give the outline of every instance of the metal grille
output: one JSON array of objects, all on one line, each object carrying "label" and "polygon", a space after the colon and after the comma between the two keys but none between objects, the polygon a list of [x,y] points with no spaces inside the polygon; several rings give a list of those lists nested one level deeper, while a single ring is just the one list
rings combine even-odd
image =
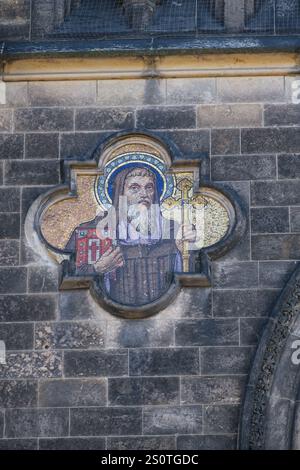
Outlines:
[{"label": "metal grille", "polygon": [[256,0],[255,5],[255,14],[245,22],[245,32],[272,34],[300,34],[300,4],[299,0]]},{"label": "metal grille", "polygon": [[29,38],[33,39],[48,38],[65,39],[102,38],[114,36],[130,36],[134,37],[153,36],[167,36],[192,35],[196,36],[213,35],[241,35],[245,34],[274,35],[291,35],[300,33],[300,0],[19,0],[13,3],[9,0],[0,0],[1,5],[0,24],[0,39],[16,38],[23,39]]},{"label": "metal grille", "polygon": [[58,27],[54,33],[55,37],[74,37],[74,35],[91,37],[112,34],[116,35],[125,34],[161,34],[184,33],[192,33],[199,30],[206,32],[223,31],[222,21],[217,20],[214,14],[215,6],[216,2],[209,0],[202,1],[196,0],[162,0],[156,4],[153,11],[145,12],[145,4],[141,5],[137,3],[132,9],[126,8],[125,2],[118,0],[82,0],[79,6],[72,9],[71,13],[65,20],[63,24]]},{"label": "metal grille", "polygon": [[299,34],[300,30],[300,0],[248,0],[244,8],[243,0],[146,0],[66,0],[67,5],[64,20],[58,24],[48,36],[59,38],[99,38],[113,36],[177,35],[190,34],[196,35],[233,34]]}]

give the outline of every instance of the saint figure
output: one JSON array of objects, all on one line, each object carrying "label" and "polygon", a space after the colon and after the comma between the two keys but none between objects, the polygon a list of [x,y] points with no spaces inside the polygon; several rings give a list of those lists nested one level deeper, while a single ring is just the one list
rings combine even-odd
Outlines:
[{"label": "saint figure", "polygon": [[177,233],[184,234],[184,240],[193,242],[196,238],[195,231],[192,226],[179,227],[163,218],[160,209],[160,191],[156,172],[146,165],[136,165],[121,169],[113,179],[112,194],[112,207],[115,216],[114,221],[115,231],[114,236],[105,234],[109,214],[107,212],[86,223],[82,224],[75,229],[67,245],[65,250],[75,253],[76,275],[100,274],[103,287],[111,299],[121,304],[139,306],[153,302],[163,295],[169,288],[173,278],[174,272],[182,272],[182,258],[181,253],[182,239],[177,241]]}]

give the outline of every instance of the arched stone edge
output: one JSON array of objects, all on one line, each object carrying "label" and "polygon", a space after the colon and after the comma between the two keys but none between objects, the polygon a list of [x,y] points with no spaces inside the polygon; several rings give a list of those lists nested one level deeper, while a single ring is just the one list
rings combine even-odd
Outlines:
[{"label": "arched stone edge", "polygon": [[240,427],[239,448],[243,450],[265,450],[270,449],[285,450],[293,448],[293,433],[296,408],[296,404],[299,399],[300,373],[300,367],[292,363],[292,344],[295,339],[299,339],[300,325],[300,265],[298,265],[279,298],[273,310],[268,323],[261,338],[252,366],[246,390],[241,414]]},{"label": "arched stone edge", "polygon": [[61,256],[60,289],[90,289],[91,294],[99,304],[115,315],[125,318],[144,318],[154,314],[166,307],[177,295],[182,287],[211,287],[211,262],[223,256],[239,242],[246,230],[247,224],[244,205],[239,196],[232,189],[224,189],[221,185],[209,183],[206,178],[200,177],[201,182],[199,190],[216,191],[230,203],[231,225],[225,237],[217,243],[199,251],[196,259],[201,267],[198,273],[181,273],[175,274],[173,282],[168,292],[156,301],[141,307],[130,307],[119,304],[111,300],[102,289],[98,279],[93,276],[78,277],[70,275],[68,268],[68,261],[66,257],[66,252],[49,245],[43,236],[40,227],[40,218],[49,201],[57,197],[73,198],[77,195],[76,182],[72,177],[72,168],[88,167],[93,168],[97,167],[101,156],[106,149],[123,138],[134,136],[146,137],[158,142],[167,151],[171,158],[172,166],[188,167],[196,162],[200,165],[207,156],[206,154],[200,155],[198,159],[186,159],[175,143],[166,137],[162,138],[155,133],[143,130],[129,130],[115,133],[97,145],[93,151],[75,159],[70,157],[61,162],[61,169],[63,184],[54,187],[39,198],[39,202],[34,219],[34,229],[41,243],[52,251]]}]

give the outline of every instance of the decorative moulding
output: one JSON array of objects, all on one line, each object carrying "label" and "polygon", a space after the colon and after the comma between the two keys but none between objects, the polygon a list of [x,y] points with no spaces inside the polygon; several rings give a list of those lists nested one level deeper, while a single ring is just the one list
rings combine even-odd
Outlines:
[{"label": "decorative moulding", "polygon": [[300,371],[299,362],[300,330],[300,267],[298,266],[285,287],[274,308],[260,341],[247,385],[241,421],[240,448],[244,450],[277,450],[300,449]]}]

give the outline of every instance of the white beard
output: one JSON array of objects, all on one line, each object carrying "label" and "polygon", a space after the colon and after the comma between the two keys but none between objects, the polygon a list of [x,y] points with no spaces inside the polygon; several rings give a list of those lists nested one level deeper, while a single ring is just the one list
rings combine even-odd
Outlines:
[{"label": "white beard", "polygon": [[154,240],[158,240],[161,235],[160,220],[161,218],[159,205],[153,204],[148,208],[143,204],[133,204],[128,207],[127,216],[127,228],[126,232],[129,240],[133,241],[146,240],[144,241]]}]

